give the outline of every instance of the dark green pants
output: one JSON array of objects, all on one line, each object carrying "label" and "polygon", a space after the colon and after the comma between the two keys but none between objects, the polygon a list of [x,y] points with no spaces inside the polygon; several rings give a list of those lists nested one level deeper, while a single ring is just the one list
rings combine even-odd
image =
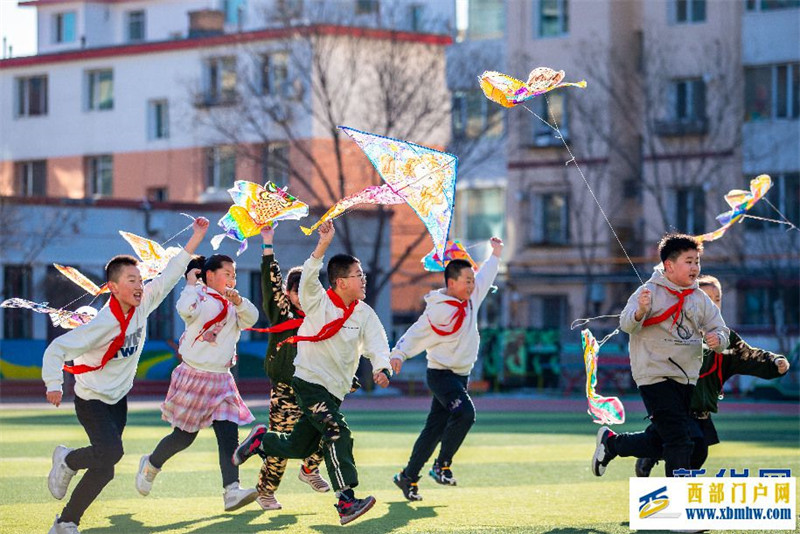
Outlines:
[{"label": "dark green pants", "polygon": [[320,449],[320,441],[327,427],[322,421],[329,413],[339,425],[339,437],[335,442],[323,443],[322,449],[329,477],[333,485],[334,490],[338,491],[345,487],[355,488],[358,484],[357,472],[353,455],[353,439],[343,415],[339,410],[341,401],[330,393],[322,386],[304,381],[295,377],[292,382],[292,387],[302,413],[291,433],[268,432],[263,436],[262,449],[269,456],[303,459]]}]

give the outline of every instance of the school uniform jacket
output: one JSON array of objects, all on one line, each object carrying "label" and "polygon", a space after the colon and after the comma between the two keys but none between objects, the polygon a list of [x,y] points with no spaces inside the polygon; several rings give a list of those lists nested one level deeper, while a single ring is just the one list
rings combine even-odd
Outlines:
[{"label": "school uniform jacket", "polygon": [[[182,277],[192,256],[184,250],[170,260],[162,273],[145,285],[141,304],[136,308],[127,329],[124,345],[113,358],[101,369],[75,375],[75,395],[85,400],[99,400],[108,404],[114,404],[123,398],[131,389],[139,360],[146,337],[147,318],[158,306]],[[90,322],[65,333],[52,341],[43,354],[42,377],[48,391],[62,391],[64,362],[73,360],[76,365],[81,364],[96,366],[100,364],[103,356],[113,340],[120,332],[120,326],[107,303]]]},{"label": "school uniform jacket", "polygon": [[215,318],[223,310],[223,305],[210,295],[223,296],[213,289],[199,283],[195,285],[187,284],[179,298],[176,307],[179,314],[186,324],[186,329],[180,340],[179,351],[184,362],[196,369],[217,373],[225,373],[235,364],[236,346],[242,329],[251,327],[257,322],[259,314],[257,307],[244,297],[239,305],[235,306],[229,301],[226,317],[208,329],[216,335],[214,340],[210,335],[203,336],[201,332],[204,325]]},{"label": "school uniform jacket", "polygon": [[[671,282],[664,274],[663,267],[659,264],[649,280],[631,295],[620,317],[620,328],[630,335],[629,348],[632,375],[637,386],[650,385],[669,379],[685,384],[696,384],[703,359],[702,343],[704,334],[717,333],[720,341],[719,351],[728,348],[730,333],[723,320],[719,309],[703,291],[699,289],[697,282],[689,287],[680,287]],[[659,323],[643,327],[646,318],[658,316],[676,303],[678,298],[664,288],[679,292],[691,288],[693,292],[685,297],[683,308],[674,325],[672,316]],[[635,320],[639,295],[644,288],[651,290],[651,308],[639,322]]]},{"label": "school uniform jacket", "polygon": [[[364,302],[358,302],[352,314],[337,333],[329,339],[317,342],[300,341],[298,345],[294,376],[305,381],[322,386],[335,397],[342,400],[350,389],[362,354],[370,360],[374,371],[390,370],[388,339],[376,312]],[[303,323],[298,330],[298,336],[314,336],[328,323],[343,316],[343,311],[332,302],[319,280],[319,273],[323,261],[312,256],[304,263],[299,288],[299,297],[302,308],[306,315]]]},{"label": "school uniform jacket", "polygon": [[492,254],[483,264],[475,277],[475,288],[470,297],[466,316],[460,328],[452,334],[443,336],[433,330],[432,325],[441,330],[449,331],[455,308],[445,302],[458,300],[445,294],[445,289],[434,290],[425,296],[426,308],[422,315],[406,332],[397,343],[392,352],[392,357],[400,357],[405,360],[427,350],[428,369],[446,369],[463,376],[468,376],[477,359],[480,340],[477,321],[479,308],[496,278],[500,259]]}]

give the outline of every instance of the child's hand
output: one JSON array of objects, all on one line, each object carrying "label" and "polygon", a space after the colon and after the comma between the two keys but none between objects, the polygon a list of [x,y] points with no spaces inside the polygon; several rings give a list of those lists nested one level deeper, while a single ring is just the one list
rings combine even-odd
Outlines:
[{"label": "child's hand", "polygon": [[193,286],[197,284],[199,277],[201,273],[201,269],[197,268],[193,269],[186,274],[187,283]]},{"label": "child's hand", "polygon": [[273,244],[274,234],[275,230],[272,224],[263,227],[260,231],[264,244]]},{"label": "child's hand", "polygon": [[775,364],[778,369],[779,373],[782,375],[787,373],[790,367],[788,360],[782,357],[775,360]]},{"label": "child's hand", "polygon": [[318,231],[320,236],[319,241],[321,243],[330,243],[334,237],[335,231],[332,221],[326,221],[319,226]]},{"label": "child's hand", "polygon": [[208,219],[204,217],[198,217],[193,221],[192,227],[194,234],[197,235],[204,236],[208,229],[210,224]]},{"label": "child's hand", "polygon": [[489,241],[491,246],[493,250],[493,255],[499,257],[501,256],[502,250],[504,246],[503,242],[500,238],[496,237],[492,237]]},{"label": "child's hand", "polygon": [[240,305],[244,299],[239,295],[238,291],[232,288],[227,288],[225,292],[225,297],[230,301],[236,306]]},{"label": "child's hand", "polygon": [[381,369],[373,374],[373,379],[376,384],[385,389],[389,384],[389,380],[385,373]]},{"label": "child's hand", "polygon": [[707,345],[710,349],[715,351],[720,345],[720,341],[719,336],[715,333],[705,334],[705,340]]},{"label": "child's hand", "polygon": [[396,374],[400,372],[403,364],[403,359],[399,357],[392,357],[390,360],[390,364],[394,374]]},{"label": "child's hand", "polygon": [[48,391],[46,394],[47,401],[57,407],[59,407],[62,399],[62,392],[58,391]]},{"label": "child's hand", "polygon": [[648,313],[651,307],[652,296],[650,289],[643,289],[640,293],[638,297],[638,308],[634,318],[639,321]]}]

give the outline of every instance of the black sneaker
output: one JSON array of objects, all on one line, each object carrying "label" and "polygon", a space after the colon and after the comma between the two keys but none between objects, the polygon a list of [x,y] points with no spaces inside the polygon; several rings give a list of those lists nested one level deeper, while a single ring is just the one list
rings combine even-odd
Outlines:
[{"label": "black sneaker", "polygon": [[410,501],[421,501],[423,497],[418,494],[418,480],[415,481],[408,477],[402,471],[393,477],[393,481],[402,491],[405,498]]},{"label": "black sneaker", "polygon": [[654,466],[658,464],[658,460],[650,458],[638,458],[635,464],[635,473],[637,477],[649,477],[652,470]]},{"label": "black sneaker", "polygon": [[439,484],[456,486],[457,482],[452,473],[449,462],[440,465],[438,460],[436,460],[433,465],[432,469],[429,471],[429,475]]},{"label": "black sneaker", "polygon": [[345,525],[363,515],[372,508],[376,501],[375,497],[369,496],[363,499],[358,499],[356,498],[349,500],[340,497],[339,503],[334,505],[339,514],[341,525]]},{"label": "black sneaker", "polygon": [[265,455],[261,448],[262,440],[264,435],[267,431],[267,427],[262,424],[254,427],[248,435],[235,450],[232,456],[232,461],[233,465],[238,466],[245,462],[249,458],[254,455]]},{"label": "black sneaker", "polygon": [[615,457],[609,450],[607,445],[608,439],[616,434],[606,426],[602,426],[598,431],[596,441],[596,448],[592,460],[592,471],[595,476],[602,476],[605,472],[607,464]]}]

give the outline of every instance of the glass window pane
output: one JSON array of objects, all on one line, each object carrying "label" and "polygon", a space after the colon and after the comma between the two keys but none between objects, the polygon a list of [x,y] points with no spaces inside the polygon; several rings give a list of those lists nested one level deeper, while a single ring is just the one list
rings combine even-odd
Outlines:
[{"label": "glass window pane", "polygon": [[23,78],[19,78],[17,81],[17,116],[25,116],[27,113],[26,103],[27,99],[26,96],[27,79]]},{"label": "glass window pane", "polygon": [[800,63],[791,64],[791,90],[792,110],[791,115],[794,119],[800,117]]},{"label": "glass window pane", "polygon": [[68,12],[63,15],[62,21],[63,25],[62,36],[62,41],[67,43],[75,41],[75,35],[76,31],[75,24],[76,16],[74,12]]},{"label": "glass window pane", "polygon": [[104,110],[113,108],[113,79],[111,70],[103,71],[98,73],[98,109]]},{"label": "glass window pane", "polygon": [[705,21],[706,17],[706,0],[692,0],[692,21],[696,22],[700,22]]},{"label": "glass window pane", "polygon": [[481,136],[484,126],[484,104],[486,100],[480,91],[468,91],[466,101],[466,134],[467,138],[473,139]]},{"label": "glass window pane", "polygon": [[688,12],[687,4],[687,0],[676,0],[675,6],[676,10],[676,22],[687,22],[687,10]]},{"label": "glass window pane", "polygon": [[540,0],[539,23],[539,35],[543,37],[555,36],[560,34],[559,5],[559,0]]},{"label": "glass window pane", "polygon": [[772,81],[772,69],[769,67],[745,68],[745,120],[750,121],[765,120],[771,118],[772,98],[772,93],[771,89]]},{"label": "glass window pane", "polygon": [[784,118],[788,116],[788,94],[787,96],[788,69],[788,65],[780,65],[776,67],[776,117]]}]

